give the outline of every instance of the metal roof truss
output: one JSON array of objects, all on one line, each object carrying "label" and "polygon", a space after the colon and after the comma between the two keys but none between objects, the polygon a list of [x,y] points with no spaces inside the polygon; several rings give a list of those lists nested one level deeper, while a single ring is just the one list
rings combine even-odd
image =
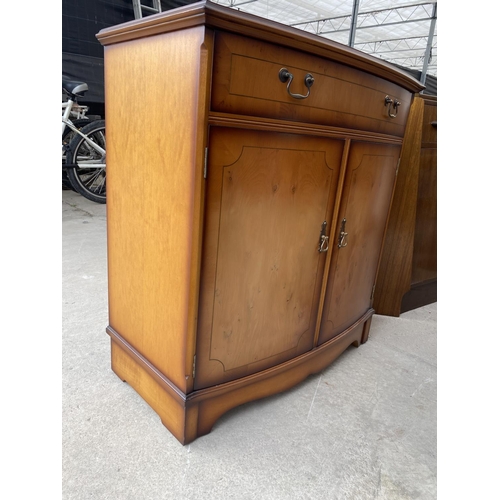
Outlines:
[{"label": "metal roof truss", "polygon": [[361,51],[389,62],[422,72],[421,82],[425,80],[426,73],[437,77],[437,0],[413,2],[405,0],[263,0],[212,0],[213,2],[279,22],[353,47]]}]

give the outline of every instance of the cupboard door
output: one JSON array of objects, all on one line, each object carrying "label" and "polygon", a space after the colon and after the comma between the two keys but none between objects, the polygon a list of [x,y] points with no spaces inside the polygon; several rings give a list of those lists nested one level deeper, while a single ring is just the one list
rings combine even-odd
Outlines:
[{"label": "cupboard door", "polygon": [[195,388],[200,388],[231,380],[260,371],[310,350],[313,345],[325,254],[318,252],[322,223],[331,220],[344,141],[305,136],[213,127],[210,132],[203,253],[198,331]]},{"label": "cupboard door", "polygon": [[361,143],[351,143],[336,231],[330,238],[331,242],[332,257],[319,337],[320,344],[338,335],[354,323],[371,308],[372,296],[385,229],[391,202],[400,150],[400,146]]}]

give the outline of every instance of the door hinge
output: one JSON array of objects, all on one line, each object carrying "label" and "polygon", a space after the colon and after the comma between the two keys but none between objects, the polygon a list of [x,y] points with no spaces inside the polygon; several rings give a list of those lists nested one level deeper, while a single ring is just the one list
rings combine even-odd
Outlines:
[{"label": "door hinge", "polygon": [[375,290],[375,285],[373,285],[370,298],[370,302],[372,302],[374,298]]},{"label": "door hinge", "polygon": [[397,164],[396,171],[396,175],[397,177],[398,173],[400,165],[401,158],[399,158]]},{"label": "door hinge", "polygon": [[196,371],[196,355],[194,355],[193,362],[193,372],[192,376],[194,380],[195,377]]},{"label": "door hinge", "polygon": [[208,148],[209,147],[205,148],[204,166],[204,170],[203,175],[205,180],[207,178],[208,160]]}]

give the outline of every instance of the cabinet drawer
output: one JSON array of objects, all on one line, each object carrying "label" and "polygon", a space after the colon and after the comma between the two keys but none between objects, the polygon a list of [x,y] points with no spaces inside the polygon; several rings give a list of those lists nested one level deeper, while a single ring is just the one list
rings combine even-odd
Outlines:
[{"label": "cabinet drawer", "polygon": [[423,118],[422,135],[422,145],[425,149],[425,147],[435,147],[437,144],[437,101],[432,101],[431,98],[425,97],[425,101]]},{"label": "cabinet drawer", "polygon": [[[223,32],[216,32],[211,110],[214,111],[288,120],[384,133],[402,137],[411,102],[411,93],[397,85],[380,78],[336,62],[299,51]],[[308,98],[292,98],[287,89],[287,81],[281,82],[278,74],[283,67],[294,76],[289,89],[292,94],[306,95],[308,90],[305,84],[306,75],[311,74],[314,79]],[[389,115],[389,109],[385,101],[387,96],[400,103],[396,113],[392,107],[391,114],[397,114],[393,119]]]}]

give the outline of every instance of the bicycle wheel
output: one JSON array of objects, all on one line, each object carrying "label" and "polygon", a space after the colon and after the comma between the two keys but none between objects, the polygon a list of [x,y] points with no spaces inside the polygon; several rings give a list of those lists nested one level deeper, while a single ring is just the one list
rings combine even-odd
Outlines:
[{"label": "bicycle wheel", "polygon": [[[66,127],[62,136],[62,189],[70,189],[74,190],[70,182],[66,171],[64,167],[66,159],[67,147],[72,138],[74,137],[75,133],[72,129],[67,126]],[[76,128],[80,130],[84,126],[89,124],[90,122],[89,118],[84,118],[82,119],[73,120],[73,124]]]},{"label": "bicycle wheel", "polygon": [[96,120],[87,125],[80,130],[87,138],[103,150],[105,152],[100,151],[84,138],[78,134],[71,140],[66,157],[66,168],[70,182],[74,189],[83,196],[92,201],[103,204],[106,203],[106,175],[105,134],[105,124],[104,120]]}]

